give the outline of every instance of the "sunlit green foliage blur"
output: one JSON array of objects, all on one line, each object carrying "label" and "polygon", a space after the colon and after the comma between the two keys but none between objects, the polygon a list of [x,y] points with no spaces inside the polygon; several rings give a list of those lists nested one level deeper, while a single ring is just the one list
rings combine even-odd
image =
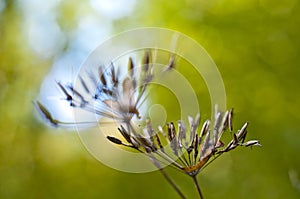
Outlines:
[{"label": "sunlit green foliage blur", "polygon": [[[155,26],[175,29],[190,36],[203,45],[218,66],[226,87],[228,107],[234,107],[236,112],[234,120],[235,128],[239,128],[244,121],[250,121],[249,138],[260,139],[263,147],[259,148],[241,148],[221,157],[212,164],[198,177],[206,198],[273,198],[300,198],[300,161],[299,157],[300,145],[300,58],[300,2],[296,0],[277,1],[269,0],[179,0],[169,1],[155,0],[149,1],[143,0],[138,2],[130,15],[113,21],[111,34],[132,28],[147,26]],[[32,51],[22,30],[25,23],[21,12],[15,1],[5,0],[6,5],[0,14],[0,198],[137,198],[174,198],[178,197],[158,172],[143,174],[130,174],[117,171],[107,167],[93,158],[82,145],[75,131],[49,128],[38,121],[32,103],[39,91],[40,84],[52,65],[54,58],[63,52],[64,48],[54,56],[45,58],[37,55]],[[67,32],[77,24],[73,13],[80,7],[81,11],[88,12],[78,1],[62,1],[58,7],[59,24]],[[171,174],[190,198],[195,198],[196,194],[191,179],[170,169]]]}]

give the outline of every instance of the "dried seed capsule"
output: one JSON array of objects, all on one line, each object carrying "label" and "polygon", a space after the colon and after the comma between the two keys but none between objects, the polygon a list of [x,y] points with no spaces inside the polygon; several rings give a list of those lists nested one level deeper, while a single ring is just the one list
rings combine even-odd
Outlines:
[{"label": "dried seed capsule", "polygon": [[117,138],[111,136],[107,136],[107,139],[112,142],[116,144],[121,145],[123,144],[122,141]]},{"label": "dried seed capsule", "polygon": [[[181,149],[183,147],[183,141],[186,142],[186,128],[183,122],[184,121],[178,121],[178,145]],[[187,145],[185,142],[184,144]]]},{"label": "dried seed capsule", "polygon": [[251,146],[262,146],[258,140],[249,140],[251,141],[247,141],[247,142],[242,145],[248,147]]},{"label": "dried seed capsule", "polygon": [[107,86],[107,82],[105,76],[105,74],[103,72],[102,67],[99,67],[98,71],[99,75],[99,78],[104,86]]},{"label": "dried seed capsule", "polygon": [[46,106],[42,105],[39,101],[38,101],[34,102],[34,103],[37,109],[43,118],[44,119],[52,125],[56,127],[57,127],[57,126],[59,123],[59,121],[54,119],[51,114],[45,107]]},{"label": "dried seed capsule", "polygon": [[64,86],[59,82],[57,82],[57,84],[61,90],[66,96],[66,100],[68,101],[72,101],[73,99],[73,97],[69,94]]},{"label": "dried seed capsule", "polygon": [[230,132],[234,131],[233,130],[233,123],[232,125],[233,113],[234,109],[232,109],[234,108],[230,109],[228,116],[228,123]]}]

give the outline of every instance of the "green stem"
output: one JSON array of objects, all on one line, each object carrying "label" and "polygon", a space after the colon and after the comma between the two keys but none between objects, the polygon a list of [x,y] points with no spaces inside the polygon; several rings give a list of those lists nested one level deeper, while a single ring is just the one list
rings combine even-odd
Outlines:
[{"label": "green stem", "polygon": [[[172,187],[182,199],[186,199],[185,195],[182,192],[179,188],[175,183],[169,176],[161,166],[158,161],[152,154],[144,153],[145,154],[149,157],[151,161],[159,170],[164,177]],[[131,128],[132,131],[135,136],[137,135],[137,132],[131,122],[126,124]],[[141,152],[143,153],[142,150]]]},{"label": "green stem", "polygon": [[164,177],[172,187],[182,199],[186,199],[185,195],[183,194],[179,188],[169,176],[164,170],[165,169],[159,168],[159,170],[162,174]]},{"label": "green stem", "polygon": [[204,199],[203,194],[202,193],[197,179],[196,176],[192,176],[192,178],[198,193],[200,199]]},{"label": "green stem", "polygon": [[152,162],[159,170],[164,177],[172,187],[182,199],[186,199],[185,195],[182,192],[179,188],[175,183],[169,176],[166,172],[161,166],[157,160],[154,156],[149,154],[150,159]]}]

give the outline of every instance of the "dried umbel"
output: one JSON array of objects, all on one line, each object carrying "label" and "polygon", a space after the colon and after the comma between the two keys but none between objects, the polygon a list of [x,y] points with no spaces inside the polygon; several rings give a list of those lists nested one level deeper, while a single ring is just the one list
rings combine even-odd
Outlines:
[{"label": "dried umbel", "polygon": [[[122,124],[118,129],[118,130],[127,143],[123,143],[120,139],[111,136],[107,136],[107,139],[116,144],[132,148],[144,153],[152,154],[158,157],[157,160],[174,167],[186,173],[191,176],[195,175],[211,161],[212,161],[220,155],[224,153],[232,150],[239,146],[243,146],[247,147],[252,146],[261,146],[258,140],[244,141],[246,140],[248,121],[234,134],[232,125],[233,109],[232,109],[223,113],[217,111],[215,115],[215,120],[214,124],[209,120],[205,121],[200,129],[200,113],[194,118],[188,116],[189,124],[188,129],[183,121],[177,121],[177,129],[173,122],[166,124],[165,128],[158,126],[156,130],[152,127],[150,119],[146,119],[146,126],[143,130],[142,134],[138,133],[130,123],[127,130]],[[222,136],[225,131],[229,131],[232,136],[232,140],[225,145],[221,140]],[[166,152],[165,147],[162,143],[167,143],[168,148],[170,145],[171,151]]]},{"label": "dried umbel", "polygon": [[[93,113],[102,117],[109,118],[121,123],[129,123],[135,115],[139,119],[141,118],[138,108],[144,103],[146,95],[145,94],[149,85],[153,79],[153,67],[150,60],[151,56],[149,51],[146,51],[144,57],[143,62],[141,67],[137,67],[134,63],[132,58],[130,57],[128,61],[128,66],[127,75],[122,75],[120,71],[120,67],[116,67],[112,62],[108,67],[100,66],[96,74],[91,71],[87,71],[88,75],[88,78],[78,77],[77,85],[71,84],[64,84],[60,82],[56,82],[59,89],[65,97],[64,100],[68,101],[71,107],[78,108]],[[63,126],[71,124],[69,123],[54,119],[44,105],[40,102],[36,100],[35,105],[45,120],[54,126]],[[173,63],[170,61],[170,67],[173,67]]]},{"label": "dried umbel", "polygon": [[[147,50],[144,55],[141,67],[137,67],[132,58],[128,58],[128,63],[127,70],[125,75],[120,72],[120,67],[116,67],[113,62],[107,67],[99,66],[97,73],[88,71],[88,78],[79,76],[77,82],[81,89],[79,90],[74,84],[64,84],[60,82],[56,82],[58,87],[71,107],[78,108],[118,122],[119,126],[118,130],[123,138],[107,136],[107,139],[115,144],[131,148],[149,157],[152,163],[156,166],[166,179],[177,192],[181,198],[186,198],[180,190],[167,174],[163,168],[167,165],[173,167],[179,171],[186,174],[192,178],[199,194],[199,198],[203,198],[196,176],[201,171],[208,165],[222,154],[241,146],[247,147],[260,146],[259,140],[254,140],[246,141],[248,121],[238,131],[234,132],[232,123],[233,113],[233,109],[225,112],[220,112],[216,107],[214,120],[205,120],[201,122],[199,114],[194,117],[188,117],[188,124],[180,120],[176,122],[170,122],[162,126],[153,126],[150,119],[140,113],[140,108],[147,98],[147,92],[149,92],[149,87],[155,76],[153,65],[151,59],[151,51]],[[73,125],[74,123],[63,122],[54,118],[44,105],[40,102],[36,100],[35,104],[44,119],[54,126],[60,126]],[[165,68],[162,72],[167,73],[171,72],[175,66],[175,55],[171,54],[169,60]],[[222,136],[227,131],[233,138],[227,143],[222,142]],[[144,120],[145,126],[141,128],[132,121],[134,117],[139,120]]]},{"label": "dried umbel", "polygon": [[[152,128],[150,120],[148,118],[146,127],[143,135],[137,134],[132,126],[129,129],[125,129],[122,125],[118,130],[128,143],[123,143],[120,139],[111,136],[107,136],[107,139],[116,144],[121,145],[135,149],[144,154],[150,157],[151,161],[158,167],[161,168],[161,164],[167,164],[184,173],[192,177],[196,184],[200,197],[203,198],[201,191],[196,178],[196,175],[208,165],[222,154],[230,151],[239,146],[243,146],[247,147],[252,146],[261,146],[260,142],[257,140],[246,141],[248,121],[237,132],[233,132],[232,122],[233,110],[232,109],[223,113],[216,111],[214,124],[212,126],[210,120],[206,120],[200,129],[200,113],[195,118],[189,117],[189,126],[187,128],[183,121],[177,121],[177,129],[173,122],[167,123],[165,129],[159,126],[156,130]],[[232,136],[232,140],[226,144],[221,141],[224,131],[228,131]],[[161,144],[167,141],[172,151],[166,150],[164,146]]]}]

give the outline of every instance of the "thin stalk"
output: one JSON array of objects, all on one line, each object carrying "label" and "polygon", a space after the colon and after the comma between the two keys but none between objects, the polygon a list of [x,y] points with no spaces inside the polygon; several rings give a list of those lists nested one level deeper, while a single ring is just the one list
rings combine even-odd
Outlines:
[{"label": "thin stalk", "polygon": [[161,172],[164,177],[172,187],[182,199],[186,199],[185,195],[183,194],[179,188],[169,176],[165,171],[164,169],[160,168],[159,169],[160,173]]},{"label": "thin stalk", "polygon": [[[169,176],[161,166],[156,158],[151,154],[146,153],[148,154],[147,155],[151,161],[159,170],[164,177],[172,187],[182,199],[186,199],[185,195],[182,192],[179,188],[175,183]],[[134,127],[131,122],[126,124],[131,128],[134,135],[137,135],[137,133]]]},{"label": "thin stalk", "polygon": [[166,172],[161,166],[157,160],[154,156],[149,154],[150,159],[152,163],[156,166],[164,177],[172,187],[182,199],[186,199],[185,195],[182,192],[179,188],[175,183],[169,176]]},{"label": "thin stalk", "polygon": [[192,176],[192,178],[198,193],[200,199],[204,199],[203,194],[202,193],[197,179],[196,176]]}]

